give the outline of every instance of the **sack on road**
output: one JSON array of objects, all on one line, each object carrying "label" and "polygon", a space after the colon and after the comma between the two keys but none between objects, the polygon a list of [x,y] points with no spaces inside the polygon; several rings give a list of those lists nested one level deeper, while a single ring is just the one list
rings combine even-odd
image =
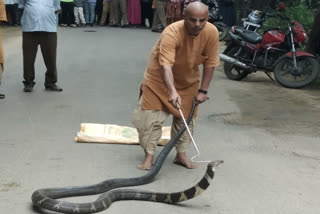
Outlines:
[{"label": "sack on road", "polygon": [[[95,143],[118,144],[133,144],[138,145],[139,143],[138,134],[136,129],[132,127],[115,125],[113,124],[105,124],[85,123],[80,124],[80,130],[75,138],[76,141],[80,143]],[[158,145],[162,145],[163,146],[167,144],[170,139],[170,133],[171,127],[167,126],[162,128],[162,136],[160,141]]]}]

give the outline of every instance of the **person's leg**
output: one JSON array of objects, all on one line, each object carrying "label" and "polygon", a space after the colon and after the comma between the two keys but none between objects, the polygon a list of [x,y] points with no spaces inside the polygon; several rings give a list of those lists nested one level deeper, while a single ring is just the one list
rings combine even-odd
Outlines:
[{"label": "person's leg", "polygon": [[96,1],[95,10],[95,15],[93,24],[94,23],[99,24],[101,20],[102,13],[103,7],[103,0],[98,0]]},{"label": "person's leg", "polygon": [[[196,167],[191,161],[187,159],[186,153],[185,153],[190,143],[191,138],[190,137],[188,131],[186,130],[181,137],[177,143],[175,147],[177,152],[176,156],[174,160],[174,163],[181,165],[187,168],[191,169]],[[176,135],[179,130],[183,127],[184,127],[184,123],[182,119],[174,117],[173,119],[171,133],[171,138]],[[188,126],[191,133],[193,135],[195,120],[193,119]]]},{"label": "person's leg", "polygon": [[148,2],[148,7],[146,8],[147,12],[147,18],[149,22],[149,28],[151,28],[153,23],[153,12],[154,14],[152,6],[152,0],[149,4]]},{"label": "person's leg", "polygon": [[14,6],[14,4],[7,4],[5,5],[8,16],[11,19],[8,19],[10,25],[14,26],[16,23],[16,14]]},{"label": "person's leg", "polygon": [[75,20],[75,24],[79,25],[80,21],[79,20],[79,15],[80,15],[79,11],[79,7],[74,7],[74,14]]},{"label": "person's leg", "polygon": [[158,30],[158,26],[160,23],[159,14],[158,16],[157,9],[155,9],[155,12],[153,18],[152,26],[152,30],[154,31]]},{"label": "person's leg", "polygon": [[12,6],[11,20],[12,18],[12,25],[15,25],[13,26],[17,25],[17,12],[15,4],[12,4],[11,8]]},{"label": "person's leg", "polygon": [[24,9],[20,9],[19,7],[18,11],[19,9],[19,14],[18,25],[21,25],[21,20],[23,13]]},{"label": "person's leg", "polygon": [[90,14],[89,9],[89,4],[90,3],[86,2],[84,4],[84,13],[86,24],[89,24],[89,12]]},{"label": "person's leg", "polygon": [[34,81],[35,77],[35,69],[34,65],[36,57],[38,45],[39,43],[38,38],[39,36],[37,32],[23,32],[22,37],[23,60],[23,74],[24,80],[23,82],[25,86],[24,92],[31,92],[33,87],[35,83]]},{"label": "person's leg", "polygon": [[159,1],[157,5],[158,6],[157,9],[156,9],[161,23],[164,28],[167,26],[166,17],[166,12],[167,2],[165,1]]},{"label": "person's leg", "polygon": [[107,15],[109,16],[109,23],[107,24],[113,24],[114,23],[113,18],[112,3],[112,1],[109,1],[107,5],[108,5]]},{"label": "person's leg", "polygon": [[142,98],[141,98],[136,109],[133,114],[132,122],[136,128],[138,132],[139,136],[139,142],[145,153],[145,157],[143,162],[137,166],[138,168],[144,170],[150,170],[152,167],[153,156],[157,145],[161,137],[162,133],[162,126],[168,115],[167,113],[160,111],[146,110],[142,110],[141,107]]},{"label": "person's leg", "polygon": [[107,1],[103,1],[103,7],[100,23],[100,25],[105,25],[107,17],[108,9],[108,3]]},{"label": "person's leg", "polygon": [[122,26],[124,27],[128,25],[127,12],[127,1],[125,0],[120,0],[120,6],[121,14]]},{"label": "person's leg", "polygon": [[67,25],[70,26],[74,26],[74,18],[75,20],[74,13],[74,6],[73,2],[68,2],[67,5]]},{"label": "person's leg", "polygon": [[[0,85],[1,87],[2,76],[4,69],[4,67],[2,63],[0,63]],[[0,93],[0,99],[4,99],[5,97],[5,95]]]},{"label": "person's leg", "polygon": [[78,11],[80,19],[81,24],[84,25],[86,24],[85,17],[84,19],[84,14],[83,7],[78,7]]},{"label": "person's leg", "polygon": [[2,77],[4,70],[3,64],[1,62],[0,65],[0,87],[1,85]]},{"label": "person's leg", "polygon": [[61,11],[62,9],[61,14],[61,26],[66,26],[67,24],[67,13],[68,7],[67,9],[67,4],[66,2],[62,2],[60,3],[61,7]]},{"label": "person's leg", "polygon": [[50,90],[55,88],[57,90],[51,90],[54,91],[62,91],[62,89],[56,86],[57,78],[56,53],[57,55],[57,33],[55,32],[41,32],[41,41],[40,46],[42,54],[47,70],[45,74],[45,82],[44,84],[46,89]]},{"label": "person's leg", "polygon": [[95,18],[95,11],[96,3],[90,3],[90,25],[93,26]]},{"label": "person's leg", "polygon": [[14,6],[16,13],[15,11],[16,17],[16,24],[19,25],[21,24],[21,16],[20,12],[21,12],[19,9],[18,5],[20,4],[16,3],[15,2]]},{"label": "person's leg", "polygon": [[148,6],[146,2],[141,2],[141,26],[143,26],[144,28],[145,24],[145,20],[147,17],[146,12],[147,14],[147,6]]},{"label": "person's leg", "polygon": [[120,20],[119,18],[120,14],[119,10],[120,6],[120,0],[113,0],[112,3],[113,19],[113,25],[115,26],[120,25]]}]

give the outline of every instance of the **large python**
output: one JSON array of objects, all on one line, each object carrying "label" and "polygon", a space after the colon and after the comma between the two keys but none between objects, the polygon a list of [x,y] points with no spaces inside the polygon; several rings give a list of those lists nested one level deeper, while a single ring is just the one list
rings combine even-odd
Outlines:
[{"label": "large python", "polygon": [[[136,186],[146,184],[152,181],[159,171],[164,161],[187,127],[183,127],[169,142],[163,149],[156,160],[151,170],[144,176],[132,178],[124,178],[110,179],[94,185],[86,186],[81,186],[58,188],[37,189],[31,196],[34,206],[62,213],[76,213],[85,214],[98,212],[107,209],[113,201],[122,200],[153,200],[159,202],[174,203],[194,197],[201,191],[203,191],[209,184],[209,178],[213,178],[214,172],[214,168],[222,161],[214,162],[208,165],[208,169],[206,174],[199,184],[183,192],[169,194],[163,193],[156,193],[134,190],[116,190],[110,191],[110,190],[121,187]],[[99,194],[104,193],[96,201],[89,203],[74,203],[58,200],[57,199],[69,197],[84,196]],[[194,112],[196,104],[193,102],[192,109],[188,117],[187,122],[189,125]],[[179,194],[180,195],[179,199],[177,199]]]}]

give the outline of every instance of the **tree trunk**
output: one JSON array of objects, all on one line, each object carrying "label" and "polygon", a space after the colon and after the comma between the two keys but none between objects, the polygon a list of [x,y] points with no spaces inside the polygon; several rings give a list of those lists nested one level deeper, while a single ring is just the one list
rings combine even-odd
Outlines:
[{"label": "tree trunk", "polygon": [[320,56],[320,27],[319,29],[320,21],[320,11],[318,11],[314,19],[314,22],[312,28],[311,33],[307,46],[307,51],[313,54],[319,54]]}]

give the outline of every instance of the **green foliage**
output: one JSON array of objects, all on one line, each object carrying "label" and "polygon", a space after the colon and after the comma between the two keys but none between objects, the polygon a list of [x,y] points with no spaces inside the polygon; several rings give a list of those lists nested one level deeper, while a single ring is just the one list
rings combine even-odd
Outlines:
[{"label": "green foliage", "polygon": [[[274,11],[272,14],[289,17],[288,18],[291,20],[295,20],[301,23],[305,26],[307,31],[311,31],[310,30],[312,26],[314,17],[314,13],[312,9],[307,7],[305,1],[301,0],[297,0],[292,2],[290,3],[292,4],[287,5],[285,11]],[[278,17],[269,17],[265,22],[259,32],[261,32],[260,33],[272,28],[279,28],[285,30],[287,29],[287,26],[288,20],[282,19]]]},{"label": "green foliage", "polygon": [[308,29],[306,30],[310,30],[312,26],[314,17],[314,13],[311,8],[308,8],[304,2],[305,1],[301,1],[300,4],[294,5],[287,8],[285,12],[289,18],[300,22],[301,23]]}]

